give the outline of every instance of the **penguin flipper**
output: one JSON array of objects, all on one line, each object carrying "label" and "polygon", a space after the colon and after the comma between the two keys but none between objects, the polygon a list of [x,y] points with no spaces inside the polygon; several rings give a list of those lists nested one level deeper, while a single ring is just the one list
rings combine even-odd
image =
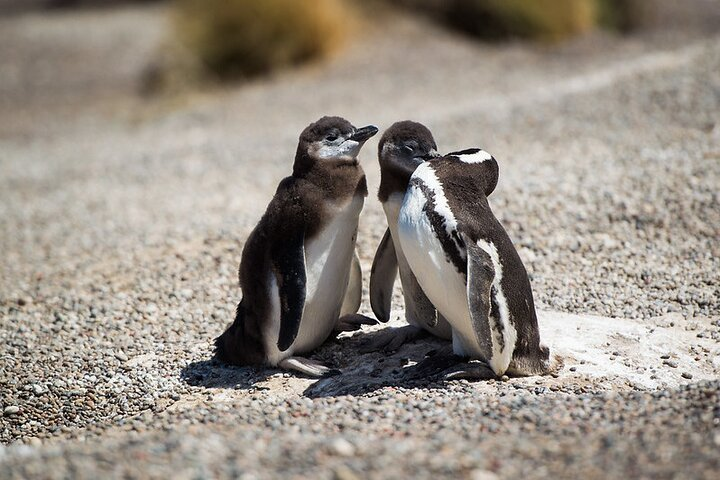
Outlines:
[{"label": "penguin flipper", "polygon": [[357,250],[355,250],[353,255],[347,288],[341,309],[340,314],[341,317],[351,314],[356,314],[360,307],[362,296],[362,271],[359,259],[357,254]]},{"label": "penguin flipper", "polygon": [[467,296],[472,326],[484,360],[489,362],[492,357],[492,333],[490,324],[491,298],[491,291],[493,280],[495,276],[495,271],[491,257],[465,234],[461,234],[467,250]]},{"label": "penguin flipper", "polygon": [[387,322],[390,318],[393,287],[398,271],[398,265],[396,252],[392,237],[389,229],[387,229],[377,249],[373,262],[369,286],[371,307],[377,319],[382,322]]},{"label": "penguin flipper", "polygon": [[273,265],[277,281],[280,304],[280,327],[277,345],[280,351],[285,351],[290,347],[297,337],[304,308],[306,293],[306,276],[304,242],[304,229],[291,236],[285,238],[276,246]]}]

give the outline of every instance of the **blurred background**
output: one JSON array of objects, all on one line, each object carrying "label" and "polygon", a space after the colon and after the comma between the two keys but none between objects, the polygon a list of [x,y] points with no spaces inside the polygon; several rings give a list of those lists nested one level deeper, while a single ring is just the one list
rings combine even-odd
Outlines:
[{"label": "blurred background", "polygon": [[[113,262],[101,275],[112,276],[133,254],[150,261],[157,255],[208,238],[228,239],[230,246],[216,257],[229,269],[225,281],[232,285],[242,243],[264,209],[280,179],[290,172],[298,134],[306,125],[325,114],[343,115],[356,125],[373,123],[384,129],[400,118],[422,121],[434,131],[442,151],[481,145],[501,161],[500,185],[492,200],[535,278],[542,305],[612,315],[650,316],[673,310],[711,312],[717,307],[715,277],[693,273],[700,263],[693,255],[716,251],[714,218],[718,89],[717,60],[720,2],[713,0],[141,0],[0,0],[0,186],[3,263],[7,273],[2,285],[8,299],[39,287],[35,275],[79,281],[71,272]],[[377,136],[368,143],[362,157],[371,192],[363,217],[360,251],[367,268],[386,223],[374,195],[379,179],[376,157]],[[682,281],[675,270],[679,260],[638,261],[665,249],[689,263]],[[226,299],[207,298],[200,305],[234,304],[234,286]],[[683,254],[671,245],[679,234],[693,242]],[[654,290],[645,303],[634,294]],[[624,266],[615,280],[605,274]],[[694,154],[686,143],[699,141]],[[578,270],[587,281],[577,282]]]}]

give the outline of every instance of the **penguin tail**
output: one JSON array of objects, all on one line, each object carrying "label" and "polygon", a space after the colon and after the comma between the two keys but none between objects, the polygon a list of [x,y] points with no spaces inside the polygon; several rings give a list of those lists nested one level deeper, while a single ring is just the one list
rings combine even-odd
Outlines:
[{"label": "penguin tail", "polygon": [[216,337],[214,341],[214,354],[215,358],[222,362],[234,364],[237,363],[237,339],[238,335],[243,328],[245,319],[245,311],[242,300],[238,305],[236,311],[235,319],[220,336]]},{"label": "penguin tail", "polygon": [[557,374],[564,366],[564,360],[559,354],[551,354],[550,349],[546,346],[541,344],[536,352],[529,354],[514,355],[507,371],[510,375],[521,376],[550,375]]}]

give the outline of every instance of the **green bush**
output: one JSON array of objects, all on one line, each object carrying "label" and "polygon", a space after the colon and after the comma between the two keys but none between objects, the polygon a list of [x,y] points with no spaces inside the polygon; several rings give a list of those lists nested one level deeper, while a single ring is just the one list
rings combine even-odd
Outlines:
[{"label": "green bush", "polygon": [[234,77],[248,77],[266,73],[279,68],[300,63],[327,55],[341,45],[350,27],[347,20],[354,17],[347,12],[342,0],[176,0],[177,5],[174,23],[177,38],[210,74],[221,78]]}]

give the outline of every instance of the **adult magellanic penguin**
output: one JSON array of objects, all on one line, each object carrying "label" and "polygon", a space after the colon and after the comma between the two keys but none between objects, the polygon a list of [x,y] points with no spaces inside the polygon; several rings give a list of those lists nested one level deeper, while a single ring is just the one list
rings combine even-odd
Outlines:
[{"label": "adult magellanic penguin", "polygon": [[361,324],[376,323],[369,318],[355,314],[359,308],[361,295],[361,270],[355,251],[358,220],[367,192],[365,176],[357,157],[363,144],[379,130],[374,126],[356,128],[346,120],[338,117],[324,117],[309,126],[301,133],[291,176],[281,182],[264,215],[247,240],[243,250],[239,273],[243,297],[237,308],[235,320],[216,340],[216,355],[220,360],[237,365],[267,365],[296,370],[312,376],[320,376],[330,372],[329,368],[301,356],[322,344],[333,332],[358,328]]},{"label": "adult magellanic penguin", "polygon": [[378,197],[385,211],[388,227],[378,248],[373,263],[370,282],[370,294],[371,306],[378,320],[385,322],[390,319],[392,289],[399,270],[405,303],[405,316],[408,326],[386,330],[378,335],[374,340],[364,347],[365,351],[378,349],[395,350],[405,342],[415,338],[425,332],[447,339],[451,339],[451,330],[449,324],[439,315],[419,284],[407,262],[402,247],[398,244],[397,231],[398,214],[412,174],[421,163],[438,155],[435,141],[430,131],[422,124],[410,121],[399,121],[385,131],[379,143],[379,161],[381,169],[381,181]]},{"label": "adult magellanic penguin", "polygon": [[[451,326],[453,355],[449,356],[452,366],[444,372],[446,378],[485,379],[505,374],[532,375],[548,373],[559,366],[559,360],[550,358],[549,349],[541,344],[530,282],[522,262],[507,233],[491,211],[487,198],[494,190],[498,181],[498,164],[490,154],[476,148],[453,153],[422,163],[413,173],[398,215],[398,239],[409,265],[423,290],[434,305]],[[430,364],[448,360],[430,357]]]}]

